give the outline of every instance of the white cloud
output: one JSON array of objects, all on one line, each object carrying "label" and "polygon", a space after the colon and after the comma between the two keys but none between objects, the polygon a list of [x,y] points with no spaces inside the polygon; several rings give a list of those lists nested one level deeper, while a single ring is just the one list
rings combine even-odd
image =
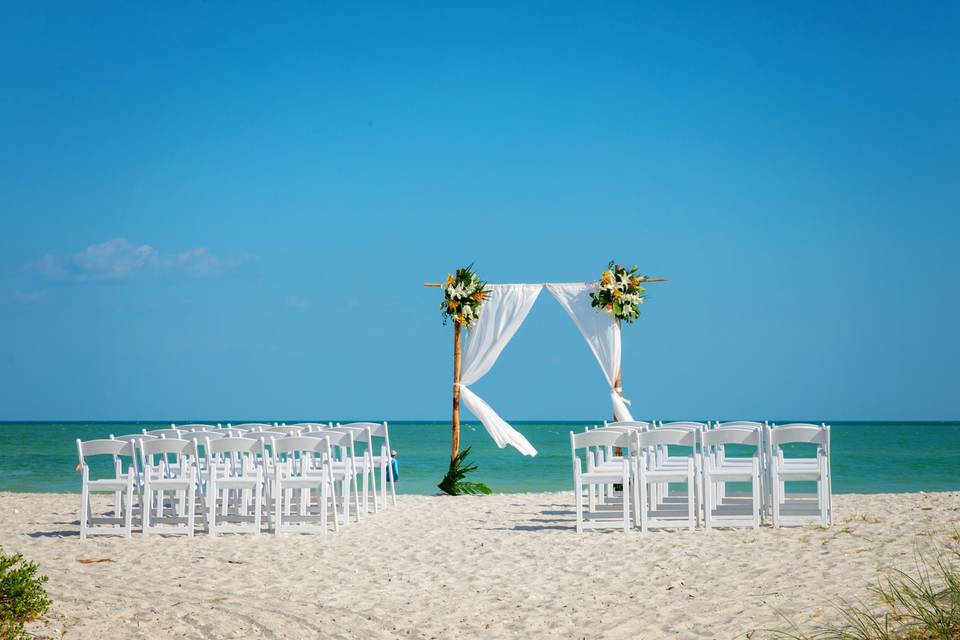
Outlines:
[{"label": "white cloud", "polygon": [[125,238],[116,238],[97,244],[91,245],[79,252],[67,256],[45,255],[27,268],[50,280],[82,282],[109,281],[121,280],[137,274],[152,271],[176,272],[195,277],[213,277],[253,260],[249,254],[238,254],[230,256],[218,256],[202,246],[178,253],[164,254],[148,244],[135,245]]}]

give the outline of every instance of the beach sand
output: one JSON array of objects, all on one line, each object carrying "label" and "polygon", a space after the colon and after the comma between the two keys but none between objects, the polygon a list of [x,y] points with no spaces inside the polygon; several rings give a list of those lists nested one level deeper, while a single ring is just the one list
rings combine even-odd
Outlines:
[{"label": "beach sand", "polygon": [[[38,636],[104,640],[116,638],[736,638],[758,629],[785,628],[784,616],[798,623],[830,619],[835,600],[868,598],[868,590],[889,566],[911,567],[915,551],[943,541],[960,526],[960,493],[835,495],[835,525],[827,530],[811,526],[784,529],[632,532],[598,530],[576,535],[573,528],[572,492],[474,497],[400,496],[399,505],[328,535],[158,537],[125,539],[100,537],[79,543],[77,517],[79,494],[0,494],[0,545],[39,563],[54,603],[46,619],[29,627]],[[110,560],[86,565],[81,560]]]}]

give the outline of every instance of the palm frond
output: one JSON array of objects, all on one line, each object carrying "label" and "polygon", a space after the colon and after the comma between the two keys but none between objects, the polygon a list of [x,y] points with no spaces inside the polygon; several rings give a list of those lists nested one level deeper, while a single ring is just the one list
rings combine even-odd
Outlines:
[{"label": "palm frond", "polygon": [[452,459],[447,473],[438,485],[439,489],[449,495],[481,495],[491,494],[492,490],[483,483],[465,480],[466,476],[477,469],[477,465],[465,463],[465,460],[471,449],[467,447]]}]

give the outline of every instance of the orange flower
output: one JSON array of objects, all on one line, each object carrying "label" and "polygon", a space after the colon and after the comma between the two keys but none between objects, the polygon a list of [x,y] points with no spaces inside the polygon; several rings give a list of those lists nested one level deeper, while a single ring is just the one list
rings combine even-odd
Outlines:
[{"label": "orange flower", "polygon": [[609,284],[611,281],[611,276],[610,272],[604,272],[601,277],[601,282],[604,284]]},{"label": "orange flower", "polygon": [[449,308],[452,310],[456,309],[457,305],[458,304],[456,300],[450,300],[449,303]]},{"label": "orange flower", "polygon": [[452,275],[448,273],[448,275],[446,283],[447,285],[451,285],[455,283],[455,280]]},{"label": "orange flower", "polygon": [[614,289],[612,293],[613,298],[618,298],[622,296],[622,291],[619,289]]},{"label": "orange flower", "polygon": [[480,292],[473,294],[472,299],[476,301],[480,301],[484,300],[484,296],[483,292]]},{"label": "orange flower", "polygon": [[460,324],[464,323],[463,322],[463,316],[461,315],[457,315],[456,318],[456,322]]}]

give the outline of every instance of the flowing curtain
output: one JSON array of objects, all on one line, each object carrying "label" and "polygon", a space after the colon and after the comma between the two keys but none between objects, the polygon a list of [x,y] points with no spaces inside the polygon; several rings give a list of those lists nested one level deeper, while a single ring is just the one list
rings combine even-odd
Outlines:
[{"label": "flowing curtain", "polygon": [[483,400],[471,391],[468,386],[478,381],[488,372],[525,319],[542,289],[542,285],[490,285],[491,293],[484,302],[479,319],[467,332],[467,342],[462,356],[461,367],[460,394],[462,403],[477,417],[500,448],[509,444],[525,455],[535,456],[537,451],[523,436],[506,422]]},{"label": "flowing curtain", "polygon": [[633,417],[627,407],[628,401],[622,397],[622,390],[615,386],[621,363],[621,346],[620,327],[612,314],[599,311],[591,305],[590,293],[595,289],[595,283],[564,283],[545,285],[569,315],[586,341],[597,360],[611,389],[611,400],[615,418],[619,421],[632,421]]}]

